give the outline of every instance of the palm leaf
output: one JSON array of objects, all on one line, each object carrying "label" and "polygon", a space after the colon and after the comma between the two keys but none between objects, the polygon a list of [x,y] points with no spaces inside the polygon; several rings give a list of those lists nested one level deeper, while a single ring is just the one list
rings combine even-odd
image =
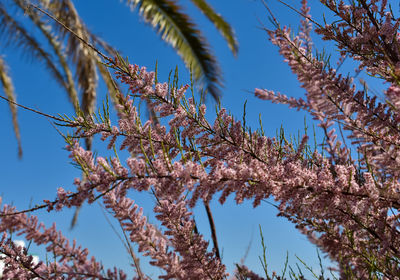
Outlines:
[{"label": "palm leaf", "polygon": [[6,44],[14,44],[15,46],[23,49],[24,53],[31,54],[33,58],[37,59],[38,61],[43,62],[48,70],[54,77],[57,82],[67,89],[68,85],[65,81],[64,77],[57,67],[53,62],[53,59],[51,55],[41,47],[41,44],[32,36],[29,33],[25,28],[12,17],[9,15],[3,5],[0,2],[0,36],[6,40]]},{"label": "palm leaf", "polygon": [[[116,85],[111,76],[102,64],[99,55],[94,52],[78,38],[62,27],[56,22],[52,21],[54,28],[57,32],[55,37],[59,37],[64,40],[67,38],[68,51],[67,56],[74,62],[79,86],[82,91],[82,105],[81,109],[87,114],[92,113],[95,107],[97,82],[96,66],[99,70],[101,75],[107,86],[113,101],[115,96]],[[68,0],[60,0],[49,2],[45,0],[40,0],[43,6],[56,17],[59,21],[72,29],[78,36],[94,46],[103,48],[107,54],[114,56],[117,52],[114,48],[97,36],[91,33],[85,26],[79,16],[72,2]],[[65,62],[64,55],[60,56],[60,62],[67,73],[68,70],[68,79],[72,78],[72,74],[70,74],[68,66]],[[50,42],[58,56],[59,54],[58,50]],[[75,98],[70,100],[76,105]],[[14,0],[19,2],[22,0]]]},{"label": "palm leaf", "polygon": [[[60,22],[71,29],[76,34],[72,34],[67,30],[56,22],[53,23],[61,38],[67,40],[67,53],[75,65],[75,72],[78,84],[82,92],[81,110],[88,116],[92,115],[95,109],[97,81],[97,74],[96,67],[99,68],[101,74],[109,90],[112,97],[116,97],[114,82],[111,76],[105,66],[101,64],[101,57],[84,43],[80,39],[93,45],[94,41],[109,52],[114,52],[113,48],[95,36],[90,33],[81,20],[72,2],[68,0],[54,1],[45,7],[53,14],[53,16]],[[71,222],[71,229],[76,225],[81,206],[77,207]],[[87,150],[91,150],[92,146],[92,138],[85,138],[85,145]],[[85,180],[85,174],[82,174],[82,180]]]},{"label": "palm leaf", "polygon": [[195,77],[202,85],[205,84],[208,91],[215,99],[218,99],[220,90],[218,86],[222,85],[222,81],[221,72],[216,61],[215,57],[211,54],[209,46],[206,40],[191,20],[173,0],[126,0],[129,5],[133,8],[138,7],[140,14],[144,17],[145,21],[152,25],[165,41],[172,45],[177,51],[184,61],[187,67],[192,69]]},{"label": "palm leaf", "polygon": [[41,32],[47,40],[47,41],[52,48],[65,75],[66,90],[68,94],[70,100],[76,111],[79,107],[79,101],[74,80],[73,75],[69,66],[68,65],[67,60],[62,43],[58,38],[58,36],[52,33],[52,26],[47,24],[41,20],[41,15],[36,10],[28,8],[25,4],[25,1],[19,0],[14,0],[15,4],[24,11],[24,14],[28,16],[34,24]]},{"label": "palm leaf", "polygon": [[204,0],[191,0],[199,9],[214,25],[225,39],[227,42],[229,47],[235,56],[237,55],[238,49],[238,43],[233,30],[229,24],[225,21],[221,15],[216,13],[212,7]]},{"label": "palm leaf", "polygon": [[[56,31],[60,38],[67,41],[67,56],[71,59],[75,66],[75,74],[78,85],[81,91],[81,110],[87,115],[93,114],[97,94],[96,92],[98,79],[96,69],[96,63],[99,59],[96,53],[79,39],[57,24],[53,22]],[[59,21],[69,27],[82,39],[90,43],[91,34],[90,34],[80,18],[73,4],[70,0],[59,0],[57,1],[53,1],[45,7],[59,20]]]},{"label": "palm leaf", "polygon": [[[0,80],[3,90],[5,93],[7,98],[12,101],[16,103],[16,96],[14,90],[13,84],[11,78],[8,73],[8,68],[5,61],[4,61],[3,57],[0,56]],[[18,146],[18,155],[20,159],[22,156],[22,148],[20,134],[19,126],[17,118],[17,107],[14,103],[8,102],[12,115],[12,121],[15,135],[16,135]]]}]

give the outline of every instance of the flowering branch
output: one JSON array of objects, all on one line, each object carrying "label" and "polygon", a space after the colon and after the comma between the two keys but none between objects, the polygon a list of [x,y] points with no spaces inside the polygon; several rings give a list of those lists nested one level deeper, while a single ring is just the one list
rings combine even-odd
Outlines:
[{"label": "flowering branch", "polygon": [[[313,55],[310,33],[312,20],[306,0],[302,0],[300,14],[304,15],[298,36],[294,36],[289,28],[277,26],[275,30],[266,30],[306,92],[305,99],[295,99],[269,90],[255,89],[255,95],[262,99],[284,104],[309,112],[323,130],[327,145],[323,148],[329,153],[326,157],[316,150],[312,153],[305,134],[297,144],[287,141],[283,133],[275,138],[269,138],[259,131],[253,131],[222,108],[217,107],[214,123],[206,119],[206,106],[194,98],[184,97],[190,85],[178,86],[177,78],[171,83],[159,83],[154,72],[132,64],[118,56],[113,60],[107,59],[108,67],[114,70],[117,78],[130,89],[127,95],[117,94],[118,124],[112,125],[107,105],[99,115],[89,115],[78,112],[75,118],[64,117],[55,119],[60,124],[74,129],[73,135],[65,137],[70,157],[85,173],[85,180],[75,179],[76,191],[58,190],[56,199],[31,209],[61,210],[65,207],[78,207],[87,200],[90,204],[99,199],[119,222],[131,241],[139,245],[139,251],[152,259],[151,264],[164,270],[163,279],[226,279],[228,275],[219,255],[214,223],[210,215],[214,250],[208,251],[208,244],[198,232],[190,209],[202,200],[209,215],[209,203],[217,196],[222,205],[232,193],[238,204],[251,199],[255,208],[272,195],[276,201],[279,215],[287,218],[316,245],[338,263],[342,278],[353,276],[358,279],[384,276],[389,279],[398,279],[400,257],[400,171],[398,164],[400,157],[400,121],[399,42],[399,20],[386,10],[386,1],[360,1],[346,6],[343,1],[321,1],[341,19],[333,25],[317,25],[316,30],[323,38],[336,41],[344,56],[348,54],[372,75],[385,79],[390,85],[385,92],[386,103],[378,103],[376,97],[370,97],[365,91],[357,90],[351,78],[343,76],[318,54]],[[0,214],[0,229],[17,231],[40,245],[45,237],[49,248],[56,251],[59,258],[54,270],[51,266],[34,267],[27,261],[28,273],[35,271],[42,277],[62,275],[100,275],[101,264],[87,260],[87,251],[72,246],[52,228],[46,230],[33,218],[6,206]],[[130,156],[123,162],[117,155],[109,158],[97,157],[80,146],[78,139],[93,136],[100,133],[102,141],[108,141],[108,148],[126,150]],[[141,209],[126,193],[133,190],[139,192],[151,190],[156,199],[153,210],[162,226],[160,230],[148,222]],[[335,123],[341,123],[361,155],[360,163],[355,163],[348,147],[339,141],[334,127]],[[153,119],[143,123],[134,102],[134,98],[145,100],[154,114]],[[239,266],[238,276],[263,279],[243,266]],[[115,270],[106,277],[114,279],[123,275]],[[73,259],[80,265],[68,265],[68,261]]]}]

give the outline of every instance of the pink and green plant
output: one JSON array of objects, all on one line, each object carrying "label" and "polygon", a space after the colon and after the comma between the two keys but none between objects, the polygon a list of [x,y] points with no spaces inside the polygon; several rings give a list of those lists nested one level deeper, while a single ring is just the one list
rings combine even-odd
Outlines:
[{"label": "pink and green plant", "polygon": [[[177,82],[163,83],[157,81],[155,72],[150,72],[119,57],[112,59],[105,57],[107,66],[115,71],[116,77],[130,89],[126,96],[119,92],[117,106],[118,122],[113,126],[106,108],[102,114],[88,116],[79,111],[74,119],[52,117],[61,125],[73,128],[73,133],[65,138],[71,159],[84,171],[85,179],[75,179],[76,190],[58,189],[57,198],[32,209],[19,212],[12,206],[4,205],[0,215],[0,229],[4,234],[0,244],[0,250],[5,267],[4,275],[11,279],[125,279],[125,273],[116,269],[103,273],[101,264],[93,258],[88,260],[88,251],[65,239],[55,226],[47,228],[34,216],[28,216],[26,212],[44,208],[56,211],[98,201],[114,215],[132,242],[138,244],[140,253],[151,258],[151,264],[162,269],[161,279],[228,279],[229,275],[219,256],[218,247],[214,241],[214,250],[208,251],[208,242],[197,232],[191,209],[200,202],[207,204],[215,198],[223,205],[229,195],[233,195],[238,204],[250,199],[255,207],[272,196],[278,204],[279,215],[288,219],[338,265],[339,277],[343,279],[400,279],[400,186],[399,182],[400,134],[400,47],[399,19],[388,9],[387,1],[361,0],[345,5],[344,1],[320,0],[338,19],[335,23],[322,25],[315,22],[308,13],[307,1],[302,0],[300,33],[295,36],[290,28],[280,26],[272,15],[275,30],[267,30],[271,42],[275,44],[306,92],[305,98],[294,99],[266,89],[256,89],[254,94],[260,98],[309,112],[318,123],[325,136],[324,151],[313,150],[308,143],[309,135],[304,135],[298,146],[282,137],[271,138],[264,135],[263,130],[253,131],[240,121],[236,120],[223,108],[218,108],[214,123],[206,119],[206,106],[193,97],[187,98],[186,93],[194,90],[190,85],[178,86]],[[316,26],[315,30],[325,40],[335,41],[342,54],[359,62],[359,69],[386,81],[385,101],[381,102],[356,87],[352,79],[341,75],[317,54],[313,55],[310,33],[312,21]],[[55,262],[34,264],[27,254],[14,246],[5,233],[10,231],[38,244],[46,244],[46,250],[56,256]],[[82,148],[77,140],[100,134],[110,149],[117,147],[131,155],[123,162],[118,156],[104,158]],[[140,208],[127,194],[131,190],[152,192],[157,201],[153,211],[161,224],[161,229],[149,223]],[[159,120],[142,123],[133,98],[145,100],[156,113]],[[335,124],[340,124],[348,133],[347,137],[360,155],[360,160],[354,160],[349,148],[336,137]],[[237,265],[236,279],[265,279],[243,266]],[[149,279],[137,265],[135,279]],[[274,274],[270,276],[266,273],[266,279],[283,279]]]}]

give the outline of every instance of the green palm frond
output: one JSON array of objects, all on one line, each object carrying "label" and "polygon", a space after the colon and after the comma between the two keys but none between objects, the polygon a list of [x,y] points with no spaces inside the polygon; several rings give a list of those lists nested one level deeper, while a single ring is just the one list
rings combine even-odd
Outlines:
[{"label": "green palm frond", "polygon": [[238,49],[238,43],[233,30],[230,25],[226,22],[220,14],[216,13],[212,7],[204,0],[191,0],[198,8],[214,25],[225,39],[227,42],[229,47],[235,56],[237,55]]},{"label": "green palm frond", "polygon": [[[16,96],[15,94],[13,85],[12,80],[8,73],[8,68],[6,63],[3,58],[3,57],[0,56],[0,82],[2,86],[3,90],[5,94],[8,99],[14,102],[16,102]],[[22,156],[22,148],[20,135],[19,126],[17,119],[17,107],[16,105],[9,102],[9,104],[12,116],[12,122],[18,145],[18,153],[20,159]]]},{"label": "green palm frond", "polygon": [[144,17],[145,21],[151,24],[161,36],[163,40],[172,45],[177,51],[184,61],[187,67],[192,69],[196,80],[202,84],[206,84],[206,89],[214,98],[218,99],[220,91],[218,87],[222,85],[222,78],[220,69],[215,58],[211,53],[208,43],[192,21],[173,0],[126,0],[129,5],[133,8],[138,7],[140,14]]}]

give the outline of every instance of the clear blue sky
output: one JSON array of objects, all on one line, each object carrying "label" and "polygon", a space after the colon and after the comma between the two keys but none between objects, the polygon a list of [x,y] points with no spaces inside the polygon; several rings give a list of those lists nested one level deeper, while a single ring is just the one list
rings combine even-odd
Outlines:
[{"label": "clear blue sky", "polygon": [[[224,41],[211,24],[186,1],[181,1],[187,6],[188,12],[200,25],[221,65],[225,80],[222,104],[238,118],[242,118],[243,104],[247,100],[247,123],[254,128],[258,128],[258,116],[261,112],[265,131],[272,137],[282,124],[288,133],[296,133],[304,128],[304,116],[310,124],[311,118],[303,112],[297,112],[286,107],[259,100],[249,93],[258,87],[276,90],[294,97],[304,96],[304,92],[274,46],[269,42],[265,31],[260,29],[261,23],[270,28],[272,24],[268,21],[266,11],[260,1],[245,0],[227,1],[209,1],[234,28],[239,42],[239,53],[237,58],[233,57]],[[17,159],[17,151],[8,104],[0,101],[0,123],[3,128],[0,143],[2,149],[0,193],[4,203],[12,203],[21,210],[47,199],[54,199],[58,186],[73,191],[73,179],[80,176],[80,172],[70,164],[63,140],[47,120],[30,112],[19,110],[19,116],[24,154],[22,161]],[[235,263],[240,262],[249,246],[245,264],[258,273],[262,270],[258,257],[262,254],[258,226],[262,227],[268,251],[269,269],[281,272],[287,252],[289,252],[289,264],[293,265],[296,261],[295,254],[318,271],[318,261],[315,247],[288,222],[283,218],[278,218],[274,208],[265,203],[254,210],[249,202],[236,206],[231,198],[222,208],[217,202],[212,203],[223,260],[229,272],[233,272]],[[158,59],[160,81],[166,80],[171,69],[178,65],[182,84],[189,81],[187,71],[173,49],[160,40],[153,30],[142,21],[136,11],[132,13],[121,1],[98,0],[94,1],[74,1],[78,11],[89,28],[119,50],[132,62],[152,69]],[[98,205],[85,205],[80,214],[77,227],[72,231],[68,229],[74,211],[64,210],[60,213],[48,213],[43,210],[34,213],[49,226],[55,222],[68,238],[75,239],[107,267],[116,266],[130,271],[128,255],[108,224]],[[7,47],[0,41],[0,53],[4,54],[11,67],[10,71],[18,94],[18,102],[50,114],[74,114],[65,94],[40,65],[31,62],[29,56],[20,51]],[[290,24],[297,30],[299,16],[277,1],[269,0],[269,5],[283,25]],[[153,201],[148,194],[131,193],[132,197],[144,208],[144,212],[153,222],[152,209]],[[200,231],[209,239],[209,231],[204,209],[199,207],[194,212]],[[320,20],[324,11],[318,1],[309,1],[313,4],[311,13]],[[144,273],[155,276],[160,272],[143,261]],[[100,84],[98,105],[105,99],[106,88]],[[33,248],[32,252],[44,259],[43,249]],[[101,153],[105,145],[97,141],[94,148]],[[212,111],[214,102],[209,98],[207,104]],[[300,1],[288,1],[298,7]],[[325,260],[324,265],[331,264]]]}]

